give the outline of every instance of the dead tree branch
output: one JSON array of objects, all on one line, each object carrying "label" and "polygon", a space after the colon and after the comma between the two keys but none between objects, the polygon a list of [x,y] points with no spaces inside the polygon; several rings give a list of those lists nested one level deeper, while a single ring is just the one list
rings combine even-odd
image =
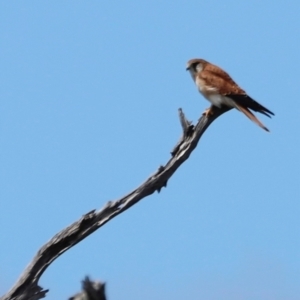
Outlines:
[{"label": "dead tree branch", "polygon": [[213,114],[208,117],[202,116],[195,126],[187,120],[181,109],[179,109],[179,116],[183,132],[182,137],[171,153],[172,157],[164,166],[160,166],[157,171],[138,187],[134,190],[120,199],[113,201],[109,201],[103,208],[98,211],[94,210],[82,216],[80,219],[58,233],[40,249],[18,280],[8,293],[0,298],[0,300],[35,300],[44,298],[48,290],[45,290],[38,285],[38,281],[45,270],[56,258],[91,234],[106,223],[135,204],[142,199],[152,194],[156,191],[160,192],[161,189],[167,185],[167,182],[179,167],[190,155],[197,145],[202,135],[212,122],[225,112],[229,110],[228,108],[215,108]]}]

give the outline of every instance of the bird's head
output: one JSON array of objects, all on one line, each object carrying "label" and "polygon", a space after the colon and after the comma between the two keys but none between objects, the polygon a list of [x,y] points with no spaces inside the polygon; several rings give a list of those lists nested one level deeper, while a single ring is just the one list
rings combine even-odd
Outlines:
[{"label": "bird's head", "polygon": [[188,61],[186,66],[186,70],[190,72],[190,73],[194,80],[196,76],[196,75],[202,71],[206,62],[202,59],[192,59]]},{"label": "bird's head", "polygon": [[188,61],[186,66],[186,70],[190,71],[190,72],[192,71],[197,73],[201,72],[206,62],[202,59],[192,59]]}]

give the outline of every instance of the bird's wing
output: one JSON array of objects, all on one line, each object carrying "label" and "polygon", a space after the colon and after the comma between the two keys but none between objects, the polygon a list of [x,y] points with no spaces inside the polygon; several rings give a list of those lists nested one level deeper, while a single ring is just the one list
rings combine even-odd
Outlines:
[{"label": "bird's wing", "polygon": [[227,73],[217,66],[210,64],[204,68],[200,75],[202,80],[204,80],[207,86],[215,87],[218,91],[219,94],[224,95],[233,93],[234,94],[242,94],[240,95],[246,94],[244,90],[239,87],[229,75],[228,73]]}]

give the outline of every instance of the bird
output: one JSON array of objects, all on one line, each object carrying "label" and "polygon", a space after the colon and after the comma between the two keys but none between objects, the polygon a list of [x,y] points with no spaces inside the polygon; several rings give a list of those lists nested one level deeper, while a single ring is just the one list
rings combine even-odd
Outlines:
[{"label": "bird", "polygon": [[251,110],[265,115],[271,118],[274,113],[253,99],[241,88],[238,85],[230,76],[230,75],[219,67],[203,59],[196,59],[198,58],[187,61],[186,70],[189,71],[200,93],[212,104],[203,114],[208,117],[214,113],[214,108],[216,107],[221,108],[222,106],[226,106],[230,108],[235,108],[246,115],[251,120],[263,129],[269,132],[269,129],[262,124],[260,120],[251,112]]}]

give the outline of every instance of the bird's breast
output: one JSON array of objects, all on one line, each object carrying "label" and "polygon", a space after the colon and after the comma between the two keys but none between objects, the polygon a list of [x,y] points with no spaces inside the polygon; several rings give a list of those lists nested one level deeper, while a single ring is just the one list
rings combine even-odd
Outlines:
[{"label": "bird's breast", "polygon": [[199,92],[203,94],[205,96],[211,93],[216,93],[218,91],[216,87],[211,86],[206,83],[203,79],[198,76],[197,75],[195,82],[198,88]]},{"label": "bird's breast", "polygon": [[200,93],[208,100],[214,105],[219,107],[221,104],[221,96],[218,92],[216,88],[211,86],[207,85],[204,80],[198,77],[197,77],[195,81],[195,82]]},{"label": "bird's breast", "polygon": [[226,105],[230,107],[234,107],[234,105],[233,100],[227,97],[220,94],[218,89],[215,87],[209,85],[202,79],[198,77],[197,77],[195,81],[196,84],[200,93],[210,102],[215,106],[220,107],[223,105]]},{"label": "bird's breast", "polygon": [[218,94],[210,94],[207,99],[215,106],[220,107],[224,105],[230,107],[235,107],[235,103],[234,102],[231,98]]}]

